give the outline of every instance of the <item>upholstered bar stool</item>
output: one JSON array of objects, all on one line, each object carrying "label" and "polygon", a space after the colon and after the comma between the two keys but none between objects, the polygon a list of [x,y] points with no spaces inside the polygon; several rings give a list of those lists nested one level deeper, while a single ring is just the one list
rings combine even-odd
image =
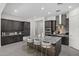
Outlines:
[{"label": "upholstered bar stool", "polygon": [[[47,51],[49,51],[47,49],[51,48],[51,46],[52,48],[51,43],[44,41],[42,41],[41,44],[41,52],[42,52],[46,53],[44,54],[47,55]],[[44,48],[45,50],[43,50]]]},{"label": "upholstered bar stool", "polygon": [[41,44],[39,39],[34,39],[34,44],[35,48],[34,46],[36,53],[37,56],[38,48],[40,47],[40,43]]},{"label": "upholstered bar stool", "polygon": [[29,39],[31,38],[27,39],[27,46],[32,47],[33,45],[33,39]]}]

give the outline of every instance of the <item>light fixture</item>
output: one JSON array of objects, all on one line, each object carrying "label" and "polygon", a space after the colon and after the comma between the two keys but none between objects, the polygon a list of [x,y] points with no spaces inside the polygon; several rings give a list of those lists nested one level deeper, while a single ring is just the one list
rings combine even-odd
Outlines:
[{"label": "light fixture", "polygon": [[41,6],[41,10],[44,10],[46,8],[42,7]]},{"label": "light fixture", "polygon": [[48,14],[51,14],[51,12],[48,12]]},{"label": "light fixture", "polygon": [[57,3],[57,5],[62,5],[64,3]]},{"label": "light fixture", "polygon": [[62,10],[56,9],[56,12],[60,12]]},{"label": "light fixture", "polygon": [[71,7],[73,6],[68,6],[69,9],[73,8]]},{"label": "light fixture", "polygon": [[15,12],[17,12],[16,8],[14,11]]}]

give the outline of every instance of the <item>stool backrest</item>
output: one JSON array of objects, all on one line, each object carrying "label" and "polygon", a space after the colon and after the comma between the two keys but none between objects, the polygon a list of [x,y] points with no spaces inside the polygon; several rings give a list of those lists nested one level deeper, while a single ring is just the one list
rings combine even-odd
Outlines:
[{"label": "stool backrest", "polygon": [[51,47],[51,43],[47,42],[41,42],[41,46],[45,48],[50,48]]},{"label": "stool backrest", "polygon": [[40,45],[40,40],[35,40],[34,38],[34,44],[36,45]]},{"label": "stool backrest", "polygon": [[27,39],[27,42],[32,43],[33,41],[33,39]]}]

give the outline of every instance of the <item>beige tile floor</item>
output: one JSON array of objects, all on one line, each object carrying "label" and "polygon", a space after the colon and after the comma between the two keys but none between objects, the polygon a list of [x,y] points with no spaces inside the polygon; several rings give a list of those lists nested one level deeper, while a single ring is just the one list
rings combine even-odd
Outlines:
[{"label": "beige tile floor", "polygon": [[[36,51],[28,47],[27,46],[26,41],[21,41],[23,42],[19,42],[11,44],[10,44],[0,47],[0,56],[36,56],[36,52]],[[69,47],[69,46],[62,45],[62,49],[59,55],[60,56],[79,56],[79,51]],[[38,52],[37,55],[41,56],[40,55],[40,52]]]}]

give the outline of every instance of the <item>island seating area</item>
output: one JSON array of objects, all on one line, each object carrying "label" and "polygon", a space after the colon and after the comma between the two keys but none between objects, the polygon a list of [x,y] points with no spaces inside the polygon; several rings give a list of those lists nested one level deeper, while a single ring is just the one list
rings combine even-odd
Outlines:
[{"label": "island seating area", "polygon": [[[27,46],[29,46],[29,48],[36,49],[36,51],[40,51],[38,52],[45,54],[43,55],[54,56],[58,56],[60,54],[61,50],[61,37],[57,37],[49,36],[45,36],[44,40],[40,41],[40,39],[35,38],[37,39],[33,39],[33,42],[28,42],[27,40]],[[49,43],[51,43],[51,47],[50,48],[46,48],[42,47],[42,42]],[[39,40],[41,44],[40,45],[36,45],[34,44],[34,40]],[[29,40],[31,40],[30,38]],[[41,55],[41,54],[40,53],[40,55]]]}]

